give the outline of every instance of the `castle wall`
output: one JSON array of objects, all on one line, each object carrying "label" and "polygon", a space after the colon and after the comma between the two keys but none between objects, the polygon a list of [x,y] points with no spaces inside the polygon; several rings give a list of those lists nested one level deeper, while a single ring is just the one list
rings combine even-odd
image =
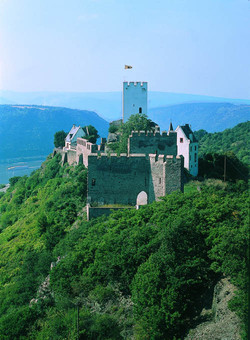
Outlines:
[{"label": "castle wall", "polygon": [[135,153],[155,154],[168,155],[172,155],[177,156],[177,132],[171,132],[168,134],[164,131],[161,135],[159,131],[155,133],[151,132],[145,133],[145,131],[137,132],[133,131],[129,137],[128,142],[128,153],[137,154]]},{"label": "castle wall", "polygon": [[160,155],[158,158],[155,154],[150,154],[149,156],[150,168],[150,181],[149,179],[150,187],[149,193],[150,195],[150,201],[159,200],[159,197],[161,197],[165,195],[165,176],[164,178],[165,170],[164,155]]},{"label": "castle wall", "polygon": [[184,193],[184,160],[183,156],[179,156],[175,157],[171,156],[166,156],[165,169],[165,194],[169,194],[174,191],[180,190]]},{"label": "castle wall", "polygon": [[95,154],[90,154],[88,164],[88,203],[93,204],[115,204],[136,205],[138,194],[144,191],[148,197],[148,204],[167,194],[177,190],[183,190],[183,157],[166,156],[166,161],[164,155],[157,156],[153,154],[148,157],[143,154],[133,154],[129,156],[123,154],[119,157],[112,153],[110,158],[104,154],[100,156]]},{"label": "castle wall", "polygon": [[145,114],[147,114],[147,82],[123,82],[123,121],[126,122],[131,115],[134,114],[140,113]]},{"label": "castle wall", "polygon": [[88,155],[92,153],[96,153],[98,149],[98,146],[95,144],[90,143],[88,140],[81,138],[77,138],[76,157],[76,162],[79,163],[79,158],[82,153],[83,159],[83,163],[85,167],[88,167]]},{"label": "castle wall", "polygon": [[75,163],[76,163],[76,150],[72,149],[68,149],[70,150],[67,150],[67,161],[69,165],[71,165]]},{"label": "castle wall", "polygon": [[96,155],[89,155],[88,170],[88,202],[91,203],[96,202],[100,204],[115,204],[136,205],[136,200],[138,195],[141,191],[145,191],[148,195],[149,181],[149,177],[150,167],[145,155],[131,155],[128,157],[122,154],[120,157],[111,154],[111,158],[106,155],[99,157]]}]

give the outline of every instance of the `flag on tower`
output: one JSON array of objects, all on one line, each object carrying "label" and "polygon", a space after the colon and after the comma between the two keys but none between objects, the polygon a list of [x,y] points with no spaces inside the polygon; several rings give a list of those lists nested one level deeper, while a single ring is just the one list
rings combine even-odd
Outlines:
[{"label": "flag on tower", "polygon": [[125,64],[125,69],[132,69],[132,66],[126,65]]}]

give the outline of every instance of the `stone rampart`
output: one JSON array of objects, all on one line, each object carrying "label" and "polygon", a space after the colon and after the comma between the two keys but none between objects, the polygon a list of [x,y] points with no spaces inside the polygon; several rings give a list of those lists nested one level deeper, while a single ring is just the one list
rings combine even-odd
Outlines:
[{"label": "stone rampart", "polygon": [[76,150],[70,149],[68,150],[67,151],[67,161],[69,165],[77,164],[76,163],[76,157],[77,153]]},{"label": "stone rampart", "polygon": [[130,154],[129,156],[122,154],[118,156],[112,153],[109,158],[106,154],[96,155],[98,154],[90,154],[88,158],[88,203],[101,205],[104,204],[115,204],[136,205],[138,196],[141,192],[145,192],[147,196],[147,203],[150,203],[162,196],[177,190],[183,190],[183,157],[168,156],[166,157],[163,155],[158,156],[152,154],[148,157],[144,154]]},{"label": "stone rampart", "polygon": [[133,131],[129,137],[128,142],[128,154],[139,153],[151,154],[153,153],[167,155],[172,155],[177,156],[177,133],[175,132],[168,133],[163,131],[161,135],[160,132],[149,132],[145,133],[145,131]]},{"label": "stone rampart", "polygon": [[115,154],[111,154],[109,158],[106,154],[101,154],[101,156],[90,154],[88,158],[88,203],[109,204],[115,204],[136,205],[136,200],[138,195],[141,191],[145,191],[148,195],[148,181],[150,169],[149,163],[144,155],[130,155],[130,157],[124,155],[118,156]]},{"label": "stone rampart", "polygon": [[166,156],[165,177],[165,194],[169,194],[174,191],[179,190],[183,191],[184,193],[184,160],[183,156],[172,157],[170,156]]}]

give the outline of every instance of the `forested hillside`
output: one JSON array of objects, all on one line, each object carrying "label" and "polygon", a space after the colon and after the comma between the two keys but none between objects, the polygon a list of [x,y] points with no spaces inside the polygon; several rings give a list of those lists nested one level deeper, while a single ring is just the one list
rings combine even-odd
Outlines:
[{"label": "forested hillside", "polygon": [[219,153],[224,154],[228,152],[233,152],[238,158],[240,160],[246,164],[250,165],[249,150],[250,126],[250,121],[246,121],[248,122],[241,123],[230,129],[227,129],[222,132],[214,133],[208,133],[204,130],[195,131],[195,135],[199,141],[199,156],[210,153]]},{"label": "forested hillside", "polygon": [[101,118],[94,112],[83,110],[77,110],[60,107],[37,106],[21,105],[0,105],[0,139],[4,142],[1,143],[0,156],[1,161],[14,158],[31,157],[36,156],[47,155],[52,151],[54,146],[53,141],[54,132],[61,130],[68,132],[74,123],[78,126],[94,125],[97,129],[102,137],[106,137],[108,130],[108,122]]},{"label": "forested hillside", "polygon": [[174,193],[139,210],[119,211],[109,217],[86,222],[84,208],[86,201],[86,169],[81,165],[60,167],[60,154],[52,159],[48,159],[44,165],[29,177],[13,178],[9,190],[0,198],[0,290],[0,329],[1,339],[77,339],[77,328],[81,339],[181,339],[195,324],[195,319],[202,309],[207,291],[223,276],[227,276],[238,289],[229,306],[240,316],[242,323],[242,337],[246,340],[247,310],[247,274],[248,220],[248,194],[245,182],[223,183],[209,180],[199,184],[199,192],[194,184],[188,184],[184,194]]}]

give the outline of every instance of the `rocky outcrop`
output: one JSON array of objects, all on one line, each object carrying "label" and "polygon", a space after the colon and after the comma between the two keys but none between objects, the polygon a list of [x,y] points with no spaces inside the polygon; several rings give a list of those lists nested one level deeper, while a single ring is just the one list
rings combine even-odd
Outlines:
[{"label": "rocky outcrop", "polygon": [[228,302],[233,298],[236,287],[231,284],[227,278],[223,278],[216,284],[214,288],[213,299],[212,305],[210,309],[203,309],[200,316],[200,320],[207,320],[198,324],[194,329],[190,330],[188,334],[185,338],[185,340],[212,340],[236,340],[241,339],[240,334],[240,321],[237,315],[228,308]]},{"label": "rocky outcrop", "polygon": [[[49,302],[53,300],[54,298],[53,293],[50,287],[50,276],[49,274],[41,284],[38,289],[36,298],[33,298],[30,302],[30,307],[32,307],[32,305],[36,304],[39,302]],[[52,262],[50,267],[50,271],[51,270],[60,262],[61,258],[59,255],[56,262]],[[64,258],[63,256],[62,258]]]}]

